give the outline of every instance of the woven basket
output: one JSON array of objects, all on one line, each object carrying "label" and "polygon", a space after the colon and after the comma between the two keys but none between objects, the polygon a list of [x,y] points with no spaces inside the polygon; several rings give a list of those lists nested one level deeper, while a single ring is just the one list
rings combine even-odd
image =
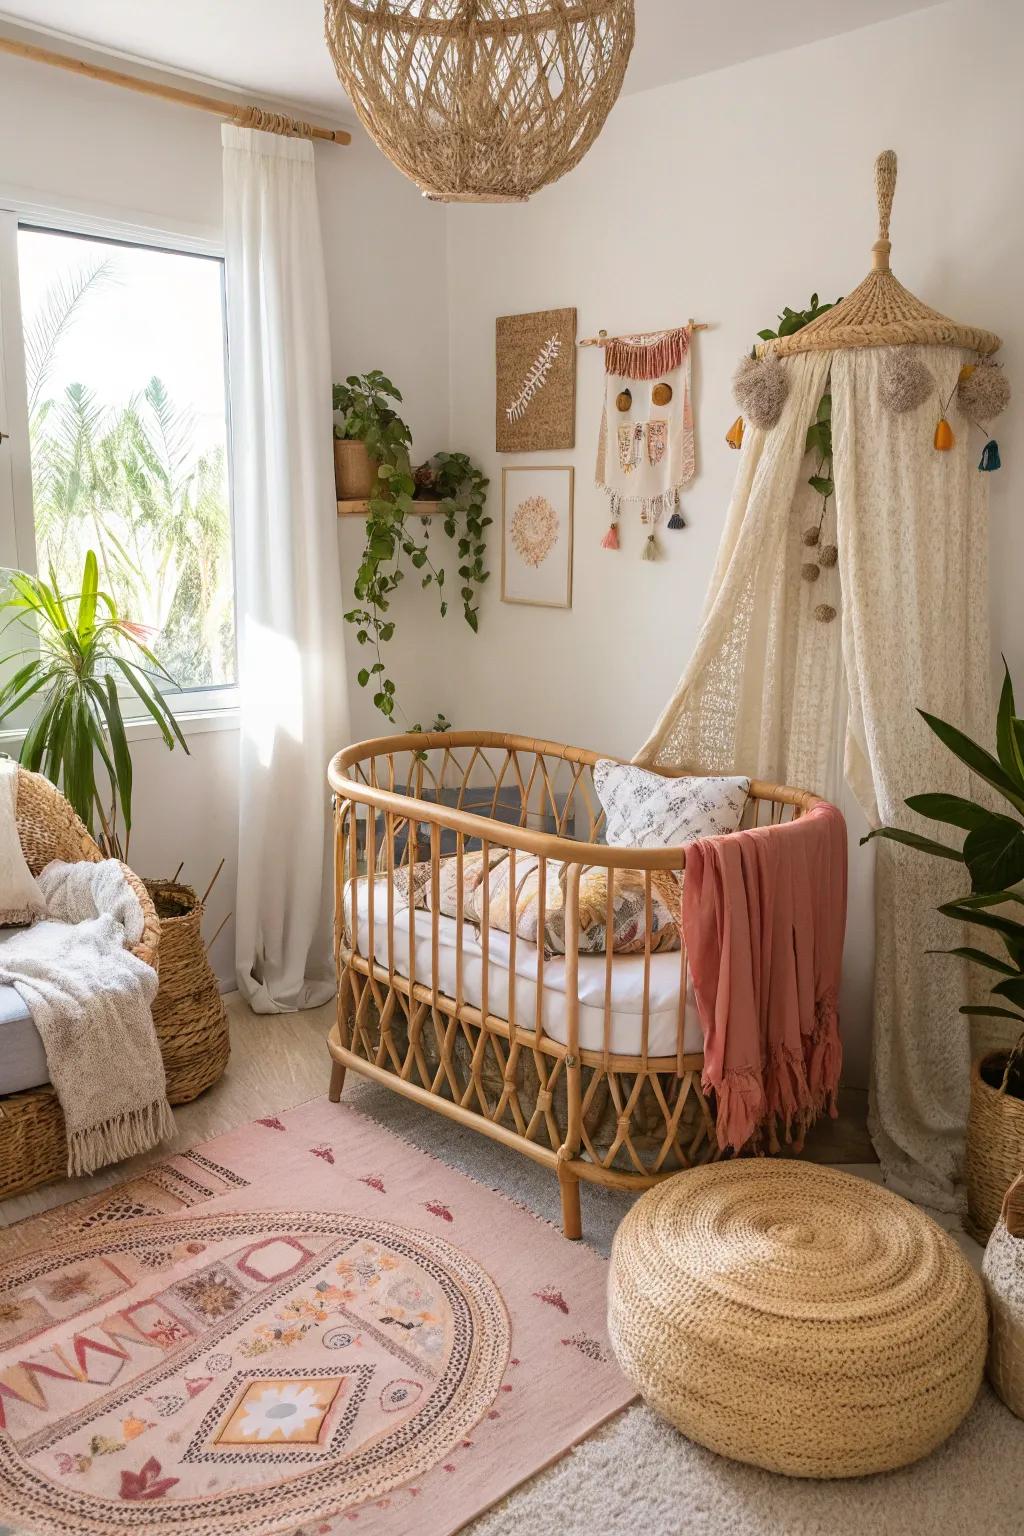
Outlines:
[{"label": "woven basket", "polygon": [[574,168],[594,142],[620,92],[635,35],[634,0],[482,0],[416,0],[326,0],[325,37],[339,77],[364,128],[386,156],[430,198],[445,201],[496,202],[521,201]]},{"label": "woven basket", "polygon": [[920,1211],[889,1191],[833,1169],[788,1161],[742,1159],[686,1171],[650,1189],[627,1214],[615,1237],[609,1276],[609,1334],[620,1365],[650,1405],[689,1437],[728,1457],[792,1476],[823,1478],[853,1477],[895,1469],[929,1454],[954,1431],[968,1411],[980,1386],[988,1341],[983,1285],[952,1238]]},{"label": "woven basket", "polygon": [[[0,1098],[0,1200],[67,1174],[67,1149],[63,1117],[55,1091],[48,1083],[34,1089]],[[19,767],[17,794],[17,823],[20,842],[31,872],[36,876],[53,859],[69,862],[99,862],[103,855],[68,801],[48,779]],[[152,902],[139,878],[126,867],[125,874],[143,908],[144,932],[134,952],[155,969],[162,958],[160,929]]]},{"label": "woven basket", "polygon": [[986,1243],[998,1220],[1006,1192],[1024,1166],[1024,1101],[998,1090],[1009,1053],[1004,1051],[990,1054],[972,1063],[970,1105],[967,1130],[966,1167],[968,1210],[964,1224],[968,1232],[979,1242]]},{"label": "woven basket", "polygon": [[1009,1196],[1015,1191],[1024,1198],[1024,1173],[1017,1178],[1013,1191],[1009,1191],[999,1220],[989,1240],[984,1257],[982,1269],[990,1304],[992,1323],[987,1372],[994,1389],[1005,1404],[1016,1415],[1024,1420],[1024,1235],[1014,1235],[1010,1228],[1013,1224],[1008,1211]]},{"label": "woven basket", "polygon": [[168,1097],[171,1105],[189,1102],[219,1079],[226,1065],[230,1050],[227,1019],[217,981],[209,962],[201,931],[204,908],[192,887],[172,881],[146,880],[145,884],[160,919],[160,984],[153,1008],[154,1025],[165,1065]]}]

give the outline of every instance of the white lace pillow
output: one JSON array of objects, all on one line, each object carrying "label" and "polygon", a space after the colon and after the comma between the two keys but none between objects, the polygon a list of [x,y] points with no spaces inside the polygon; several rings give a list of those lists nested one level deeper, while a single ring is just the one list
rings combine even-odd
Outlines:
[{"label": "white lace pillow", "polygon": [[749,778],[725,776],[668,778],[632,765],[600,759],[593,767],[593,782],[606,817],[606,837],[608,845],[648,848],[670,847],[717,835],[735,832],[739,826],[750,787]]}]

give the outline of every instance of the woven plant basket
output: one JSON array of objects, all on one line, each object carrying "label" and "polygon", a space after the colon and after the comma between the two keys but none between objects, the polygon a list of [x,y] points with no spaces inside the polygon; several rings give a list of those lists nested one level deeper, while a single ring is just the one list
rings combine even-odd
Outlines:
[{"label": "woven plant basket", "polygon": [[338,500],[366,500],[377,481],[378,462],[369,456],[365,445],[362,441],[334,439],[334,454],[336,494]]},{"label": "woven plant basket", "polygon": [[430,198],[445,201],[496,202],[520,201],[570,171],[590,149],[619,94],[634,41],[634,0],[415,0],[326,0],[325,37],[339,77],[364,127],[382,152]]},{"label": "woven plant basket", "polygon": [[174,881],[148,880],[144,881],[160,920],[160,955],[159,988],[153,1007],[154,1024],[166,1070],[168,1099],[172,1105],[189,1102],[219,1079],[226,1065],[230,1050],[227,1018],[217,982],[200,932],[204,908],[192,887]]},{"label": "woven plant basket", "polygon": [[1011,1198],[1016,1196],[1024,1206],[1024,1173],[1008,1193],[1003,1205],[1001,1216],[989,1240],[984,1257],[982,1271],[990,1304],[991,1328],[987,1373],[994,1389],[1007,1407],[1018,1417],[1024,1419],[1024,1228],[1018,1233],[1013,1230],[1015,1224],[1009,1210]]},{"label": "woven plant basket", "polygon": [[970,1105],[967,1130],[966,1171],[968,1210],[964,1224],[968,1232],[979,1242],[986,1243],[998,1221],[1006,1192],[1024,1166],[1024,1101],[999,1090],[1009,1053],[1002,1051],[981,1058],[972,1064]]}]

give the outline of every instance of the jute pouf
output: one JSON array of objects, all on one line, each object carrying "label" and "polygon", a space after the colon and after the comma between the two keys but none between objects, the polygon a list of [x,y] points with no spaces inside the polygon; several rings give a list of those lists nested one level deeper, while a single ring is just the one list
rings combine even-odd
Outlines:
[{"label": "jute pouf", "polygon": [[728,1457],[789,1475],[822,1478],[850,1477],[898,1468],[928,1454],[951,1434],[970,1408],[981,1381],[988,1341],[983,1285],[953,1240],[924,1214],[889,1192],[848,1174],[794,1161],[743,1159],[687,1171],[654,1187],[630,1210],[615,1236],[609,1283],[609,1331],[620,1366],[648,1403],[689,1437]]}]

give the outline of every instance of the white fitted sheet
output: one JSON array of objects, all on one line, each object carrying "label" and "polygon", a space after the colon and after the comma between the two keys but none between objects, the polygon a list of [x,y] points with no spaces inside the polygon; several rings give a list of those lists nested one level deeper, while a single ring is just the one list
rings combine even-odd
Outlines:
[{"label": "white fitted sheet", "polygon": [[[644,955],[614,955],[611,978],[611,1049],[615,1054],[638,1055],[641,1049]],[[681,956],[677,951],[652,954],[650,961],[650,1011],[648,1055],[667,1057],[676,1055]],[[601,1051],[604,1045],[606,974],[605,954],[578,956],[579,1043],[584,1050]],[[551,1039],[566,1043],[565,957],[546,958],[543,972],[542,1029]],[[520,1027],[533,1028],[536,1020],[537,946],[517,938],[515,960],[515,1020]],[[488,1011],[501,1019],[509,1016],[509,935],[491,928],[488,946]],[[463,999],[472,1006],[482,1006],[482,945],[476,925],[463,923]],[[438,916],[438,989],[453,998],[456,992],[456,949],[458,926],[454,918]],[[415,910],[415,980],[431,986],[432,912]],[[387,879],[379,876],[374,881],[374,955],[379,965],[388,966]],[[394,969],[405,978],[409,976],[409,911],[396,900]],[[368,880],[363,876],[356,881],[357,951],[365,957],[369,954],[369,913]],[[688,977],[683,1049],[688,1053],[702,1052],[704,1043],[691,983]],[[348,881],[344,893],[346,930],[351,928],[352,881]]]}]

